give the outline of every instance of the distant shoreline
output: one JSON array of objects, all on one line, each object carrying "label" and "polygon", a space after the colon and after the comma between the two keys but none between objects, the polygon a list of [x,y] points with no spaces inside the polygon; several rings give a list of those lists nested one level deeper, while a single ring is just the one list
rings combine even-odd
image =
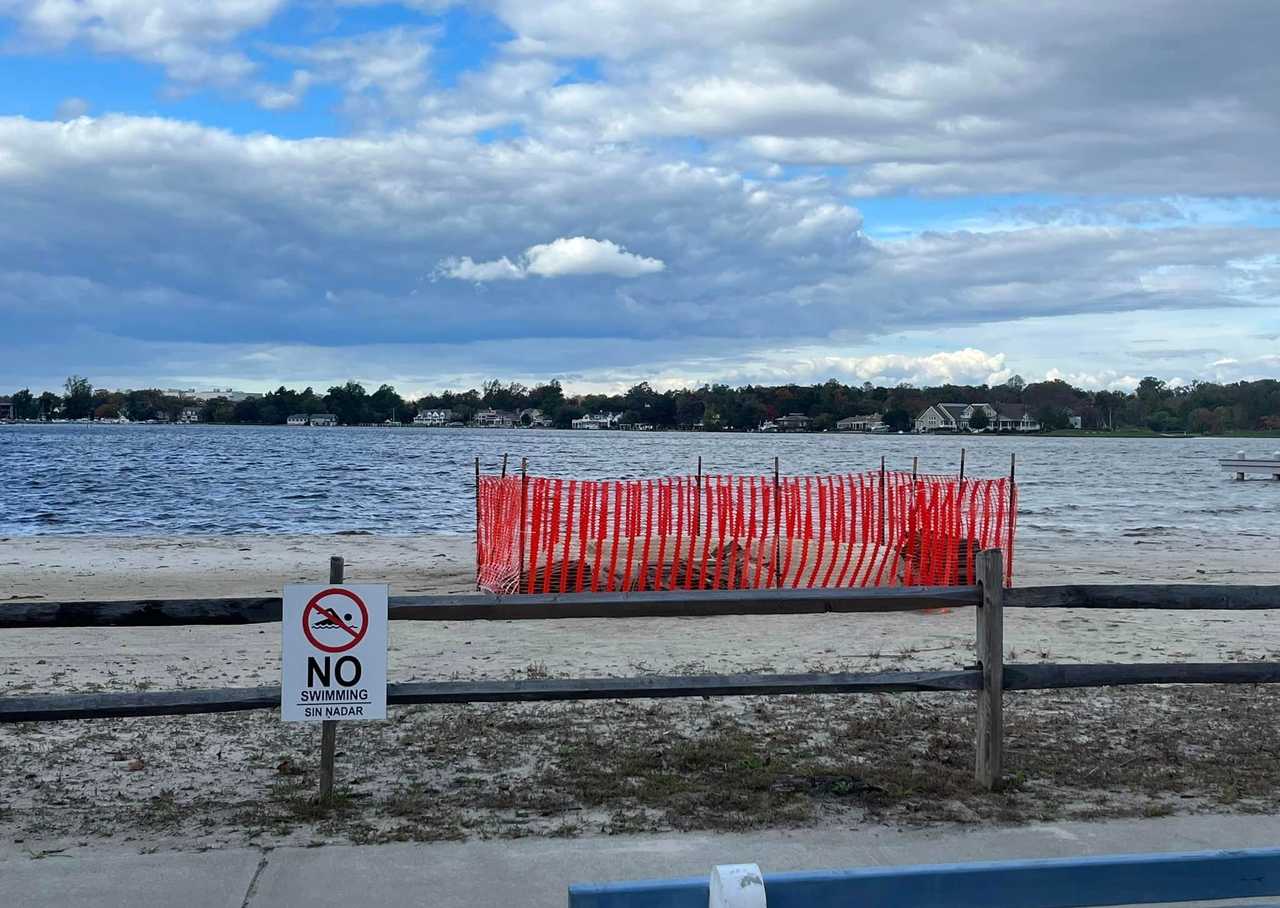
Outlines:
[{"label": "distant shoreline", "polygon": [[[754,429],[709,429],[656,428],[643,430],[625,429],[605,429],[589,430],[599,434],[623,434],[794,435],[817,436],[829,435],[863,437],[919,437],[926,436],[968,439],[981,438],[1082,438],[1145,439],[1280,438],[1280,430],[1241,430],[1214,434],[1194,433],[1162,433],[1144,429],[1082,430],[1071,429],[1030,432],[893,432],[877,433],[835,430],[764,432]],[[456,427],[368,424],[324,426],[289,426],[282,424],[227,423],[169,423],[142,421],[120,422],[104,420],[60,421],[18,420],[0,422],[0,427],[79,427],[90,426],[100,428],[261,429],[325,430],[377,429],[382,430],[508,432],[582,432],[587,430],[551,427],[504,427],[464,426]]]}]

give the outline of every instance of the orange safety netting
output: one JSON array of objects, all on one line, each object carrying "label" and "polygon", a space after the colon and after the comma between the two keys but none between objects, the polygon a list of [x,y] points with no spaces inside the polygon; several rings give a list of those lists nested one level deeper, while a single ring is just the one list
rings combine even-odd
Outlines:
[{"label": "orange safety netting", "polygon": [[477,492],[477,584],[492,593],[549,593],[646,590],[852,587],[973,584],[975,553],[996,547],[1004,551],[1005,584],[1012,583],[1017,487],[1010,479],[974,479],[891,471],[870,471],[853,474],[793,477],[704,475],[635,480],[580,480],[527,476],[481,476]]}]

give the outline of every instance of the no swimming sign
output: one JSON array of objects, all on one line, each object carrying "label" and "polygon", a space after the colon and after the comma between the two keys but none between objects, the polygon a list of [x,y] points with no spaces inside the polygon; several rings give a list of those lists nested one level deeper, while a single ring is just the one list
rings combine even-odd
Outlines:
[{"label": "no swimming sign", "polygon": [[388,588],[386,584],[290,584],[285,587],[283,601],[282,675],[281,690],[282,718],[287,721],[312,721],[386,718],[387,608]]}]

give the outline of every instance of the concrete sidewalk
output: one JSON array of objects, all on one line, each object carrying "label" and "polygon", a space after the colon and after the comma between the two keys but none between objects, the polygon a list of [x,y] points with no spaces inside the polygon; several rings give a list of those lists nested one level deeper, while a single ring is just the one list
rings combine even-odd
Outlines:
[{"label": "concrete sidewalk", "polygon": [[685,835],[566,839],[534,839],[435,844],[226,850],[202,853],[165,852],[145,855],[108,846],[86,848],[37,860],[11,846],[0,852],[0,902],[7,906],[89,906],[129,908],[282,908],[286,906],[430,906],[434,908],[539,908],[564,905],[569,882],[703,875],[716,863],[757,862],[766,872],[843,867],[1270,846],[1280,845],[1280,816],[1190,816],[1159,819],[903,832],[873,828],[850,830],[808,830],[726,835]]}]

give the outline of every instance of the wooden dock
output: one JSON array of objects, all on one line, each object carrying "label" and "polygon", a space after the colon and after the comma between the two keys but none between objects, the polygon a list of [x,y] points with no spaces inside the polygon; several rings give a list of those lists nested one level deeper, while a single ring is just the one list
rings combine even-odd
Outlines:
[{"label": "wooden dock", "polygon": [[1222,468],[1234,472],[1236,481],[1243,481],[1249,473],[1269,474],[1274,480],[1280,480],[1280,451],[1274,451],[1270,457],[1251,458],[1245,456],[1245,451],[1238,451],[1234,458],[1224,458],[1219,461]]}]

